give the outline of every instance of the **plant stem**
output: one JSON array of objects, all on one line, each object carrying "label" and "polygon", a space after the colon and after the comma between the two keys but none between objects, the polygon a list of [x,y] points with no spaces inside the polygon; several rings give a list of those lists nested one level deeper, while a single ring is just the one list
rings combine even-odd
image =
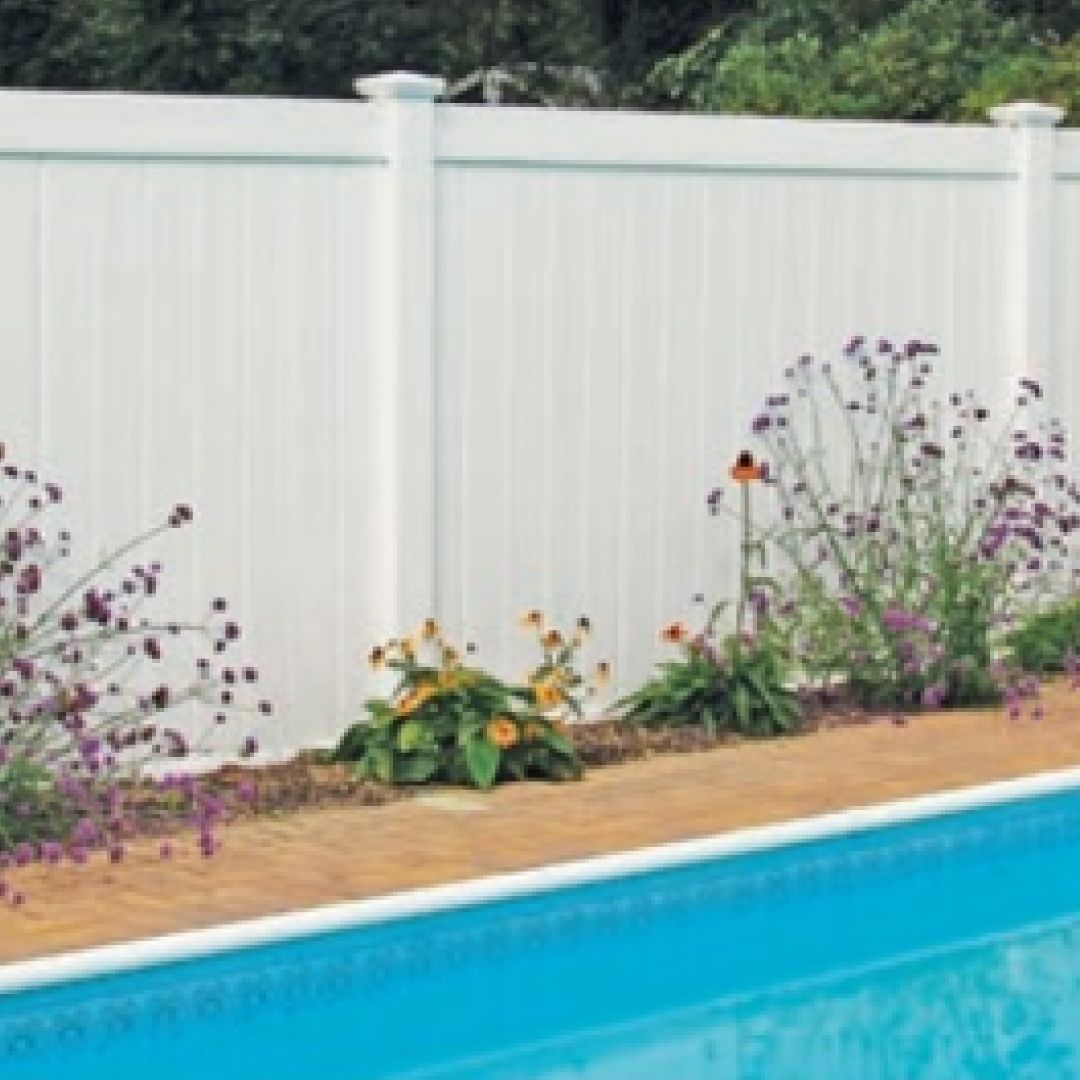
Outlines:
[{"label": "plant stem", "polygon": [[740,584],[736,618],[736,633],[741,636],[743,631],[746,606],[748,598],[750,573],[750,561],[752,546],[752,534],[750,484],[745,482],[740,484],[741,490],[741,507],[742,533],[740,549]]}]

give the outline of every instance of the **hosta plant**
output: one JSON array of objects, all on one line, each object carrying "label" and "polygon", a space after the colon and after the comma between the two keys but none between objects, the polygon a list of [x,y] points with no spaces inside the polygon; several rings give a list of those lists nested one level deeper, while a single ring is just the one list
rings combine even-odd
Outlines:
[{"label": "hosta plant", "polygon": [[[780,553],[782,597],[770,600],[775,616],[787,620],[798,663],[811,681],[841,686],[866,706],[958,705],[998,699],[1003,691],[994,666],[1004,650],[1004,635],[1017,617],[1044,597],[1069,586],[1072,570],[1068,541],[1079,523],[1080,489],[1066,471],[1065,434],[1060,423],[1044,413],[1041,387],[1032,379],[1021,379],[1012,405],[1001,415],[973,393],[938,387],[934,365],[936,347],[916,340],[901,346],[855,338],[836,365],[806,357],[785,371],[786,388],[770,397],[751,425],[768,465],[766,480],[777,501],[771,521],[755,532],[754,543]],[[725,509],[721,492],[709,497],[714,510]]]},{"label": "hosta plant", "polygon": [[753,634],[741,632],[717,640],[712,618],[703,633],[691,634],[682,623],[674,623],[662,630],[662,638],[679,649],[678,659],[660,663],[658,675],[618,703],[626,719],[649,727],[698,725],[713,734],[732,733],[750,737],[765,737],[792,733],[801,723],[801,704],[790,684],[791,670],[786,643],[767,624]]},{"label": "hosta plant", "polygon": [[[0,871],[33,861],[85,860],[93,849],[102,848],[116,862],[139,825],[131,796],[148,760],[169,759],[172,774],[162,784],[178,786],[177,815],[196,829],[203,855],[215,851],[214,828],[226,813],[220,799],[204,792],[195,780],[181,778],[185,762],[201,744],[192,734],[192,713],[206,715],[205,729],[216,729],[241,712],[270,712],[269,703],[249,700],[258,675],[252,667],[231,665],[226,657],[241,635],[222,598],[212,601],[205,616],[195,621],[164,618],[155,608],[163,569],[157,561],[129,562],[135,552],[166,530],[181,528],[193,518],[189,506],[176,506],[166,519],[79,572],[70,570],[72,540],[68,531],[52,523],[63,500],[59,485],[41,480],[35,471],[5,464],[0,483]],[[245,732],[235,736],[235,753],[249,757],[258,750],[255,737]],[[0,879],[0,895],[21,903],[21,893]],[[186,674],[172,655],[184,646]],[[185,723],[171,721],[187,705]]]},{"label": "hosta plant", "polygon": [[[591,689],[574,664],[588,631],[588,620],[583,617],[569,637],[547,625],[539,612],[530,612],[523,622],[537,633],[543,656],[525,685],[510,684],[470,663],[443,636],[435,620],[427,619],[416,635],[392,641],[373,650],[370,663],[395,673],[397,683],[389,697],[370,700],[367,705],[368,718],[346,730],[333,754],[335,760],[353,762],[358,775],[390,783],[415,784],[438,781],[487,788],[499,781],[531,777],[562,780],[580,776],[580,763],[559,711],[581,712],[581,696]],[[606,665],[598,665],[598,676],[606,675]]]}]

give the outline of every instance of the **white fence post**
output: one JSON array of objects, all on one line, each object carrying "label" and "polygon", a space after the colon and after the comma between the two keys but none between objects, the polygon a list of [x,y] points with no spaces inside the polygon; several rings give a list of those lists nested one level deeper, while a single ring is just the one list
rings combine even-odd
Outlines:
[{"label": "white fence post", "polygon": [[1010,359],[1018,375],[1032,374],[1044,379],[1052,374],[1053,263],[1054,127],[1064,118],[1064,111],[1057,106],[1031,102],[1016,102],[992,108],[988,113],[995,124],[1013,130],[1016,179],[1010,210],[1007,264],[1010,276],[1007,299],[1008,337]]},{"label": "white fence post", "polygon": [[445,89],[444,80],[403,71],[357,79],[356,92],[372,101],[382,115],[387,163],[382,170],[380,193],[371,220],[376,249],[374,272],[377,291],[380,473],[378,511],[385,524],[380,531],[380,561],[374,572],[382,578],[384,634],[407,633],[423,617],[435,614],[436,587],[435,512],[435,442],[434,239],[435,211],[434,150],[435,100]]}]

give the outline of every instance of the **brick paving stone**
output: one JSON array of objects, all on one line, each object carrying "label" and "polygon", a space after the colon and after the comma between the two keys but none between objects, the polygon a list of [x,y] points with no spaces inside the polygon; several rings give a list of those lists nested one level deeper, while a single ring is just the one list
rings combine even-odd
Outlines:
[{"label": "brick paving stone", "polygon": [[665,842],[1080,764],[1080,696],[1056,685],[1044,693],[1045,719],[1010,721],[997,709],[914,716],[905,727],[886,723],[834,729],[788,740],[738,745],[696,754],[659,756],[591,773],[581,783],[510,785],[482,795],[451,791],[377,807],[341,806],[301,812],[288,819],[246,821],[223,831],[224,851],[217,859],[203,860],[184,841],[172,862],[159,861],[156,844],[136,844],[124,865],[32,866],[13,876],[28,898],[22,909],[0,908],[0,962],[144,937]]}]

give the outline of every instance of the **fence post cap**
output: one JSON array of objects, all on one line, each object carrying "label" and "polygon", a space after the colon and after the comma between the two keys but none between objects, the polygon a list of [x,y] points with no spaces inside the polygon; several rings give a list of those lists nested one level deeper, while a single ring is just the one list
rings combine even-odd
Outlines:
[{"label": "fence post cap", "polygon": [[1057,105],[1035,102],[1019,101],[991,107],[988,111],[989,117],[996,125],[1010,127],[1054,127],[1064,119],[1065,110]]},{"label": "fence post cap", "polygon": [[397,71],[358,78],[354,82],[354,89],[361,96],[371,100],[412,101],[433,101],[445,91],[446,84],[443,78],[404,71]]}]

